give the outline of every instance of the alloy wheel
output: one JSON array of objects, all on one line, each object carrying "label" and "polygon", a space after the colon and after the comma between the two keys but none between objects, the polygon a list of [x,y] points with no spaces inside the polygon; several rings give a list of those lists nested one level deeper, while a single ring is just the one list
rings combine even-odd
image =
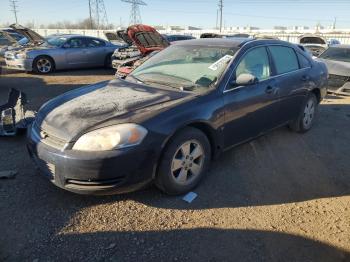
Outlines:
[{"label": "alloy wheel", "polygon": [[203,148],[199,142],[195,140],[187,141],[180,146],[173,157],[171,165],[171,172],[172,176],[178,184],[186,185],[192,182],[197,176],[201,174],[203,167],[205,153]]},{"label": "alloy wheel", "polygon": [[47,73],[51,71],[52,65],[51,61],[49,61],[49,60],[45,58],[42,58],[37,61],[37,68],[39,72],[43,73]]},{"label": "alloy wheel", "polygon": [[309,100],[306,104],[304,111],[303,123],[305,127],[307,129],[311,127],[315,114],[315,101],[314,103],[313,99],[309,99]]}]

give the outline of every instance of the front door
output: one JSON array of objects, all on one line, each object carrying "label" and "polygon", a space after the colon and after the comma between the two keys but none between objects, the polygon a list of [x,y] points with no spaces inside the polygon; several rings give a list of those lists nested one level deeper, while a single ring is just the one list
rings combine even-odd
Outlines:
[{"label": "front door", "polygon": [[258,83],[244,86],[228,86],[224,92],[225,113],[224,142],[226,148],[240,143],[255,137],[267,130],[275,124],[274,116],[278,113],[279,102],[278,90],[275,85],[275,79],[271,78],[271,69],[269,56],[266,47],[256,47],[247,52],[240,61],[233,74],[230,82],[234,83],[235,79],[241,74],[252,74],[258,79]]},{"label": "front door", "polygon": [[69,39],[65,45],[65,53],[67,64],[71,67],[77,67],[86,66],[87,62],[87,48],[83,37],[78,37],[77,38],[73,38]]}]

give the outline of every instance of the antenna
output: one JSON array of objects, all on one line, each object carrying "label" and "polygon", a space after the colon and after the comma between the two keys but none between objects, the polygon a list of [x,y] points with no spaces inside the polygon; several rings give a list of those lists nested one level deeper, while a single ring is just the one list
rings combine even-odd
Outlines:
[{"label": "antenna", "polygon": [[10,0],[10,7],[13,8],[9,11],[12,11],[14,13],[16,24],[18,24],[17,14],[18,10],[17,11],[18,6],[17,5],[18,1],[16,0]]},{"label": "antenna", "polygon": [[108,24],[108,20],[106,11],[104,3],[104,0],[90,0],[88,1],[89,5],[89,9],[90,25],[91,28],[89,29],[95,29],[93,28],[100,29],[107,26]]},{"label": "antenna", "polygon": [[147,5],[144,1],[140,0],[120,0],[123,2],[130,3],[132,6],[130,16],[130,24],[137,24],[141,23],[141,17],[139,7],[141,5],[145,6]]}]

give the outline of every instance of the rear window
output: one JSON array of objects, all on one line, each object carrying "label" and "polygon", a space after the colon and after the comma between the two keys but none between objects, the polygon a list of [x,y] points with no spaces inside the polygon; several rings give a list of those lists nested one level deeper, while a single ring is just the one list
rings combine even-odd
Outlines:
[{"label": "rear window", "polygon": [[311,64],[309,60],[304,56],[298,53],[298,57],[300,65],[300,68],[306,68],[311,67]]},{"label": "rear window", "polygon": [[139,32],[141,33],[137,33],[135,36],[137,39],[141,44],[142,45],[147,48],[152,47],[160,47],[167,46],[167,44],[165,40],[159,35],[155,33],[149,32]]},{"label": "rear window", "polygon": [[281,46],[270,46],[269,49],[271,53],[276,68],[276,72],[277,74],[281,74],[290,72],[295,71],[299,69],[299,65],[297,57],[295,52],[292,48]]}]

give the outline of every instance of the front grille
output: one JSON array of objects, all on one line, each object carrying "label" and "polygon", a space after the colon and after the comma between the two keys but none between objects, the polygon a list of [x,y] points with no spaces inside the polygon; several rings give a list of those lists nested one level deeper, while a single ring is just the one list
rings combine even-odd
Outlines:
[{"label": "front grille", "polygon": [[118,177],[118,178],[106,180],[90,181],[79,180],[71,179],[67,179],[66,182],[66,187],[74,189],[74,188],[87,189],[107,189],[112,188],[119,185],[122,182],[125,177]]},{"label": "front grille", "polygon": [[342,76],[331,74],[329,76],[329,81],[328,79],[329,86],[335,88],[339,88],[343,86],[344,84],[350,80],[348,76]]}]

